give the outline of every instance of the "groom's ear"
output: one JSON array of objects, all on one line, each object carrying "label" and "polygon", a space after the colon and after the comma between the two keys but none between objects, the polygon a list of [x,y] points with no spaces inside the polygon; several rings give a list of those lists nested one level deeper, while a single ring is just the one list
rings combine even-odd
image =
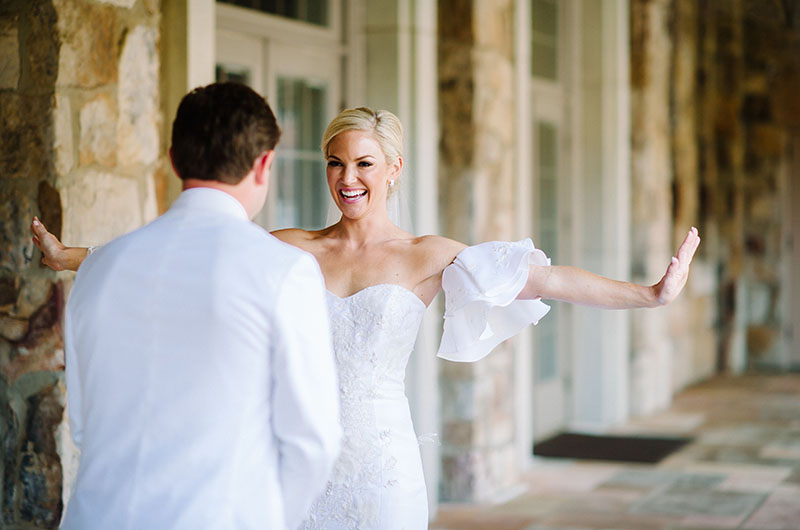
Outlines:
[{"label": "groom's ear", "polygon": [[254,166],[256,181],[257,184],[269,183],[271,167],[275,157],[275,150],[270,150],[259,155],[255,161]]}]

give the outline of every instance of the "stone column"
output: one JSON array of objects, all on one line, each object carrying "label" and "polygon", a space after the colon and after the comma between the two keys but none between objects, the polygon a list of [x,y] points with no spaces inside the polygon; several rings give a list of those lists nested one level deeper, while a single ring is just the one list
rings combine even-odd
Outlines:
[{"label": "stone column", "polygon": [[[745,252],[746,307],[742,308],[746,321],[747,369],[788,369],[791,363],[790,336],[781,336],[790,319],[789,302],[792,280],[797,277],[798,262],[791,260],[791,214],[797,211],[797,203],[791,203],[791,139],[798,129],[800,110],[796,95],[800,90],[800,29],[795,23],[787,23],[792,12],[788,4],[775,12],[750,8],[746,3],[742,19],[743,61],[742,105],[740,117],[744,131],[743,224]],[[795,233],[794,245],[799,244]]]},{"label": "stone column", "polygon": [[[706,22],[698,25],[698,52],[699,60],[698,69],[698,118],[705,117],[697,120],[700,176],[699,189],[699,221],[702,240],[701,256],[712,266],[716,267],[721,259],[720,224],[723,205],[719,199],[717,190],[719,179],[716,155],[715,124],[713,117],[717,111],[718,71],[716,67],[717,41],[717,28],[713,18],[713,10],[710,2],[703,2],[698,5],[698,18]],[[709,309],[716,321],[720,320],[722,308],[719,277],[717,270],[708,272],[711,280],[717,283],[714,295],[714,304]],[[715,371],[721,370],[724,365],[720,335],[716,332],[713,365]]]},{"label": "stone column", "polygon": [[[671,152],[670,106],[670,90],[672,42],[669,25],[673,7],[672,0],[631,0],[631,32],[632,198],[632,278],[635,283],[652,284],[663,275],[672,253],[672,188],[673,170]],[[632,322],[631,413],[645,414],[666,406],[671,399],[672,345],[669,334],[665,309],[633,312]]]},{"label": "stone column", "polygon": [[[700,229],[702,239],[706,239],[706,226],[700,226],[700,130],[704,125],[699,74],[701,67],[698,63],[701,35],[698,27],[699,11],[697,2],[690,0],[675,0],[672,37],[675,44],[672,60],[672,135],[674,179],[673,190],[673,213],[674,217],[672,245],[676,249],[692,225]],[[675,345],[672,367],[672,391],[714,374],[716,360],[716,337],[714,333],[717,285],[712,263],[708,259],[708,249],[705,243],[692,263],[691,280],[684,292],[673,304],[669,321],[669,332]]]},{"label": "stone column", "polygon": [[64,288],[56,275],[40,265],[27,228],[33,214],[38,214],[60,236],[62,225],[61,201],[56,188],[54,148],[53,98],[58,68],[57,12],[51,1],[18,1],[0,3],[0,146],[0,259],[0,442],[2,446],[2,485],[0,501],[0,526],[32,525],[41,528],[56,528],[62,512],[61,488],[62,468],[57,450],[56,431],[61,421],[64,403],[64,389],[61,377],[63,366],[63,345],[60,328]]},{"label": "stone column", "polygon": [[62,316],[73,274],[54,273],[40,264],[41,256],[31,242],[27,224],[37,214],[56,235],[72,245],[101,244],[156,217],[154,173],[164,154],[160,147],[158,0],[11,0],[0,3],[0,142],[4,146],[0,162],[0,235],[2,251],[0,255],[0,420],[3,449],[3,483],[0,501],[0,527],[57,528],[75,470],[76,454],[71,445],[64,412]]},{"label": "stone column", "polygon": [[744,368],[746,357],[744,310],[745,285],[742,278],[745,264],[744,229],[744,170],[745,136],[741,121],[743,85],[744,81],[743,52],[742,0],[733,0],[725,3],[710,2],[704,6],[703,18],[715,26],[709,33],[713,41],[704,53],[709,55],[711,78],[708,94],[713,113],[704,118],[710,122],[704,141],[710,146],[705,162],[711,164],[714,174],[709,176],[714,182],[706,186],[718,233],[717,248],[713,248],[719,262],[719,315],[721,343],[717,365],[718,369],[739,372]]},{"label": "stone column", "polygon": [[[441,127],[439,178],[441,223],[444,235],[470,244],[493,239],[511,239],[514,227],[514,185],[513,170],[514,128],[513,27],[514,3],[510,0],[460,0],[439,3],[439,119]],[[443,363],[441,371],[443,440],[441,499],[451,501],[487,501],[499,496],[516,483],[514,408],[514,367],[512,346],[507,343],[497,348],[489,357],[475,364]]]}]

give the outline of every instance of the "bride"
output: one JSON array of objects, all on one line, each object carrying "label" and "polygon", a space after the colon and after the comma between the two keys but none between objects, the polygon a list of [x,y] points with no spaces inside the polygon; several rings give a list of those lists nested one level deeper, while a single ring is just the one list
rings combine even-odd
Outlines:
[{"label": "bride", "polygon": [[[277,230],[273,235],[316,256],[327,284],[333,344],[339,372],[342,422],[344,433],[343,448],[325,492],[316,500],[303,529],[422,529],[428,526],[427,500],[419,450],[404,390],[404,373],[424,312],[439,291],[445,290],[446,312],[439,357],[457,361],[476,361],[490,352],[499,343],[544,316],[549,309],[540,299],[549,299],[610,309],[652,307],[668,304],[679,294],[687,279],[691,260],[701,239],[692,227],[661,280],[651,287],[611,280],[578,268],[549,265],[549,259],[527,239],[519,242],[489,242],[470,247],[440,236],[415,236],[393,225],[387,212],[387,196],[391,194],[402,172],[402,126],[391,112],[359,108],[342,111],[328,126],[321,144],[327,164],[327,184],[342,219],[318,232],[295,229]],[[90,249],[64,246],[35,218],[31,227],[36,245],[43,251],[45,264],[56,270],[77,268]]]}]

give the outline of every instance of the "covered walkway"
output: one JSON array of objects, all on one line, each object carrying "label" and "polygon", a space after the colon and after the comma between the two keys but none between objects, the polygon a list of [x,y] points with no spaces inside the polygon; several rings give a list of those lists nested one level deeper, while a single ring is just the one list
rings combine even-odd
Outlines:
[{"label": "covered walkway", "polygon": [[619,428],[624,433],[694,436],[694,441],[655,465],[592,461],[569,461],[537,458],[532,469],[525,478],[529,489],[525,494],[505,504],[489,507],[445,504],[440,507],[438,518],[430,527],[436,530],[492,530],[677,529],[710,530],[736,528],[766,530],[800,530],[800,374],[719,377],[692,387],[678,395],[670,409],[658,415],[633,421]]}]

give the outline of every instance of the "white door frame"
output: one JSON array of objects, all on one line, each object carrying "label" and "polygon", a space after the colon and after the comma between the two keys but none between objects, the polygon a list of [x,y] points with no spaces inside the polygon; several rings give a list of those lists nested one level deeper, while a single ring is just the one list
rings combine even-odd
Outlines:
[{"label": "white door frame", "polygon": [[[623,280],[629,277],[630,255],[630,115],[628,1],[606,0],[591,5],[577,0],[564,0],[558,3],[562,13],[563,49],[560,73],[564,85],[562,126],[568,133],[562,139],[561,173],[564,187],[559,190],[566,218],[559,224],[569,236],[559,250],[565,263],[591,269],[600,274]],[[600,431],[628,416],[630,331],[628,315],[624,312],[602,312],[600,327],[586,326],[596,315],[585,308],[571,307],[571,324],[561,335],[565,351],[572,353],[562,360],[568,375],[565,399],[567,427],[580,430]],[[534,217],[531,204],[534,162],[530,147],[535,134],[532,125],[535,110],[530,100],[530,1],[516,0],[515,50],[517,123],[516,128],[517,220],[519,237],[527,237]],[[534,426],[534,390],[531,382],[534,327],[518,339],[515,360],[517,368],[515,381],[518,461],[524,466],[530,465]],[[591,201],[600,204],[603,227],[599,242],[591,241],[584,208]],[[600,73],[596,79],[586,76],[588,56],[593,50],[600,54]],[[584,191],[585,178],[597,179],[600,197],[589,197]],[[593,122],[594,129],[586,129],[587,122]]]}]

